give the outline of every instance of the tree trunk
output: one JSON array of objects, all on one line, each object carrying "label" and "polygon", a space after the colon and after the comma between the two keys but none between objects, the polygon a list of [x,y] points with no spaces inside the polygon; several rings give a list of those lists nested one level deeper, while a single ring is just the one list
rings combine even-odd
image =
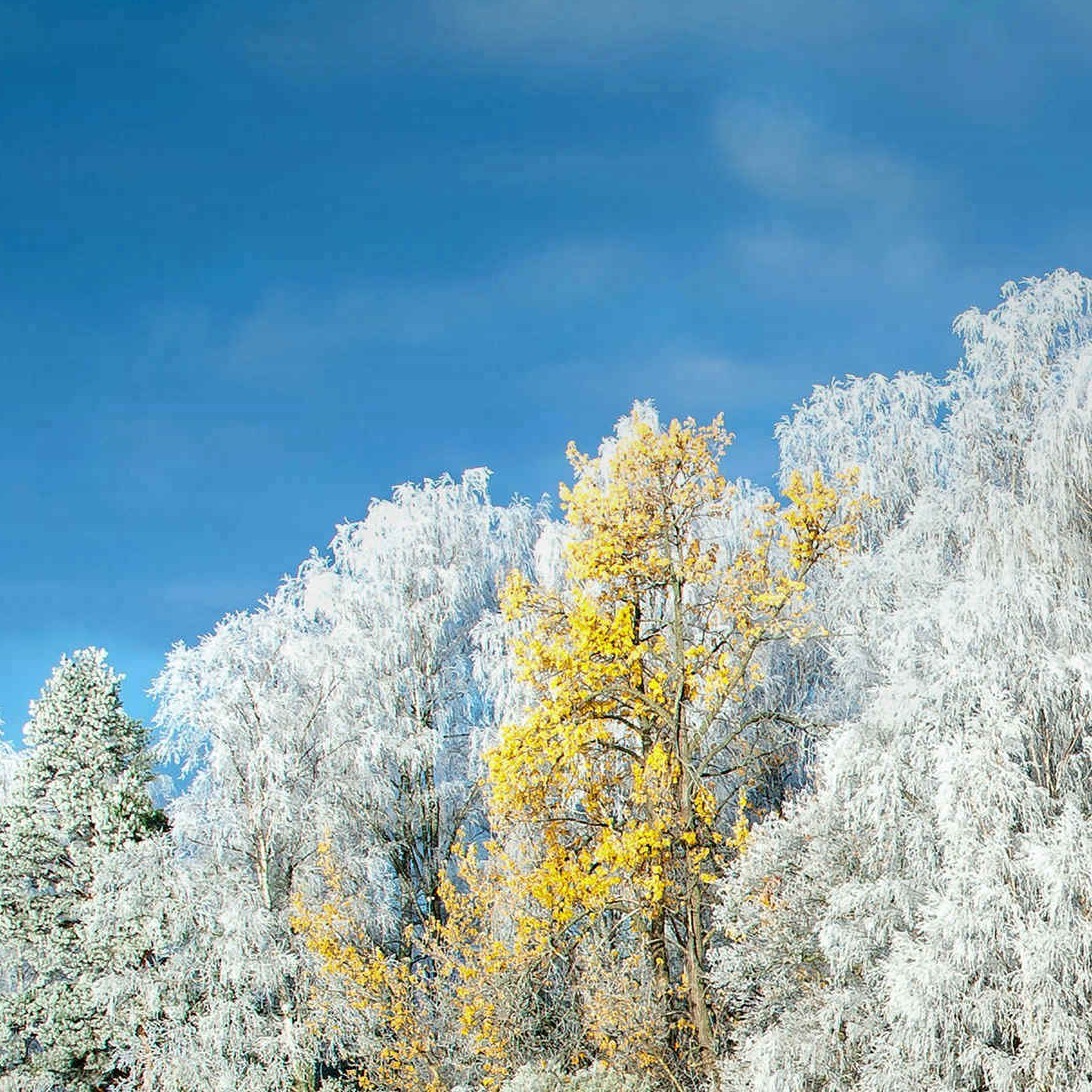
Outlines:
[{"label": "tree trunk", "polygon": [[702,894],[700,877],[694,876],[688,883],[686,913],[686,941],[684,953],[684,970],[688,1012],[701,1060],[701,1066],[704,1073],[711,1073],[715,1067],[716,1059],[712,1020],[707,998],[704,973],[705,949],[702,919]]},{"label": "tree trunk", "polygon": [[654,911],[648,926],[647,942],[647,951],[652,977],[655,1003],[658,1007],[663,1026],[664,1040],[666,1044],[672,1044],[675,1030],[672,1025],[671,1010],[671,989],[670,974],[667,961],[666,936],[666,915],[662,902]]}]

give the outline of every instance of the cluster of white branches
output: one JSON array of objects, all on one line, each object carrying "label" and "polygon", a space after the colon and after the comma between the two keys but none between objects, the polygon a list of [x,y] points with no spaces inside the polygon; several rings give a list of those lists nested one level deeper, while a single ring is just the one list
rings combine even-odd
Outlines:
[{"label": "cluster of white branches", "polygon": [[876,498],[861,557],[825,589],[820,608],[829,627],[833,670],[815,698],[821,715],[842,711],[817,748],[809,786],[783,817],[761,824],[723,892],[716,974],[734,1031],[724,1075],[728,1088],[897,1090],[904,1088],[1018,1090],[1085,1087],[1092,1078],[1092,574],[1092,281],[1061,271],[1041,280],[1004,287],[1001,305],[988,314],[970,311],[955,323],[965,342],[965,359],[942,383],[909,375],[849,381],[817,392],[780,431],[786,465],[861,466],[864,485]]}]

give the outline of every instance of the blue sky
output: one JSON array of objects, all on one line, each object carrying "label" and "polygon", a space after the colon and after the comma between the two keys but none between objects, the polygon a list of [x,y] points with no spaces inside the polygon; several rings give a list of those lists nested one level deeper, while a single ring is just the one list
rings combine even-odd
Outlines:
[{"label": "blue sky", "polygon": [[566,476],[565,441],[590,448],[636,397],[654,397],[664,413],[708,418],[720,409],[739,438],[729,470],[765,479],[773,469],[772,425],[816,384],[841,373],[950,368],[959,356],[949,323],[966,306],[990,307],[1002,282],[1064,266],[1091,272],[1092,6],[1066,0],[976,3],[830,0],[434,0],[87,4],[37,1],[0,6],[0,332],[5,396],[0,404],[0,713],[13,740],[42,681],[61,652],[92,643],[107,646],[138,715],[150,710],[143,692],[172,641],[194,639],[228,611],[247,607],[392,484],[482,464],[495,468],[494,495],[540,495]]}]

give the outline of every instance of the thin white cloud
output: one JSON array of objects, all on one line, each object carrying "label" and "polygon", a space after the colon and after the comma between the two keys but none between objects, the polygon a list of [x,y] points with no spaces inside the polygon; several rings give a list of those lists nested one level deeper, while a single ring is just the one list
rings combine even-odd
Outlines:
[{"label": "thin white cloud", "polygon": [[753,190],[772,200],[829,208],[839,207],[871,212],[906,213],[924,197],[925,186],[916,169],[887,152],[823,129],[814,120],[798,110],[745,101],[727,104],[719,110],[716,120],[716,138],[730,170]]},{"label": "thin white cloud", "polygon": [[691,35],[701,27],[723,38],[730,10],[714,0],[679,0],[675,5],[657,0],[404,0],[394,15],[338,0],[321,0],[306,4],[291,0],[274,8],[263,23],[248,34],[246,49],[251,58],[288,72],[319,73],[421,54],[455,55],[474,60],[529,60],[540,65],[581,60],[593,62],[618,49],[631,50],[664,35]]},{"label": "thin white cloud", "polygon": [[[1077,0],[1044,0],[1032,12],[1030,0],[1000,0],[988,10],[954,5],[944,0],[738,0],[403,0],[390,5],[352,3],[347,0],[271,0],[259,16],[237,30],[236,45],[251,63],[293,79],[309,81],[344,78],[367,71],[404,71],[408,64],[429,72],[453,64],[460,67],[498,66],[517,79],[563,79],[604,68],[630,72],[634,65],[672,55],[680,83],[686,83],[689,68],[740,64],[744,73],[756,57],[777,58],[790,82],[795,69],[814,70],[923,102],[982,124],[1006,124],[1035,110],[1060,63],[1080,65],[1080,45],[1087,44],[1092,18]],[[224,38],[220,6],[209,7],[198,37],[207,43]],[[1052,47],[1029,39],[1022,29],[1032,18],[1041,22],[1047,39],[1065,36]]]},{"label": "thin white cloud", "polygon": [[1034,13],[1038,17],[1051,19],[1063,30],[1080,37],[1085,45],[1092,36],[1092,9],[1085,0],[1037,0]]},{"label": "thin white cloud", "polygon": [[432,36],[432,20],[424,4],[406,0],[395,6],[370,5],[336,0],[288,0],[267,5],[263,18],[244,32],[243,47],[246,56],[260,65],[301,78],[312,79],[351,70],[364,70],[396,66],[405,59],[436,51]]},{"label": "thin white cloud", "polygon": [[[632,61],[640,54],[657,54],[666,46],[723,54],[755,49],[814,49],[854,43],[867,44],[881,34],[917,28],[924,18],[941,16],[946,11],[940,0],[826,0],[820,5],[811,0],[562,0],[402,0],[396,5],[363,5],[342,0],[280,0],[269,5],[265,17],[246,34],[245,49],[252,59],[283,71],[314,76],[432,56],[453,56],[469,62],[498,61],[535,69]],[[830,53],[831,63],[838,63],[839,55]]]},{"label": "thin white cloud", "polygon": [[287,373],[303,365],[321,368],[323,360],[369,345],[423,345],[480,326],[499,314],[547,313],[589,303],[622,291],[642,267],[642,258],[631,246],[607,240],[569,240],[550,245],[515,258],[481,274],[447,280],[410,283],[373,282],[345,285],[326,293],[298,288],[272,291],[245,314],[218,330],[211,331],[212,355],[237,376]]},{"label": "thin white cloud", "polygon": [[490,54],[510,54],[543,49],[571,54],[576,51],[596,51],[629,47],[662,33],[677,35],[692,32],[696,21],[720,32],[727,6],[698,0],[685,0],[672,4],[654,0],[435,0],[431,8],[438,24],[449,30],[458,42],[474,46]]},{"label": "thin white cloud", "polygon": [[914,290],[944,270],[947,258],[933,231],[934,210],[944,201],[942,187],[914,164],[873,143],[824,126],[797,107],[745,100],[723,104],[715,115],[714,138],[730,176],[764,201],[768,211],[764,222],[740,224],[728,232],[728,255],[736,271],[768,290],[813,294],[850,290],[862,293]]},{"label": "thin white cloud", "polygon": [[684,41],[721,49],[760,44],[816,44],[862,37],[879,25],[902,21],[922,6],[899,0],[880,5],[858,0],[830,0],[820,5],[811,0],[769,0],[761,5],[750,0],[431,0],[432,16],[453,42],[492,55],[524,56],[539,62],[553,60],[601,60],[636,49],[660,47],[670,41]]},{"label": "thin white cloud", "polygon": [[753,282],[760,282],[768,290],[776,288],[794,296],[804,291],[812,295],[853,284],[867,293],[902,291],[922,286],[942,273],[946,267],[946,255],[936,242],[916,234],[914,225],[908,225],[906,231],[884,232],[861,231],[836,236],[783,224],[767,229],[747,230],[732,236],[729,242],[729,253],[737,271]]},{"label": "thin white cloud", "polygon": [[736,413],[762,406],[779,392],[778,380],[764,363],[745,360],[725,354],[718,349],[707,350],[666,342],[657,346],[603,356],[580,356],[556,361],[551,368],[531,378],[527,387],[529,395],[549,400],[558,390],[589,389],[589,377],[593,377],[598,389],[623,398],[650,398],[673,412],[710,416],[729,402]]}]

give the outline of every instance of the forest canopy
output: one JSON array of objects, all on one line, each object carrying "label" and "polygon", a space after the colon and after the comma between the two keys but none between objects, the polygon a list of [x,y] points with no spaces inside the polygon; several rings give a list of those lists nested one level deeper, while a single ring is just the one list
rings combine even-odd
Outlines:
[{"label": "forest canopy", "polygon": [[[164,1090],[471,1092],[970,1089],[1021,1092],[1092,1084],[1092,280],[1062,270],[1003,289],[997,307],[957,318],[964,355],[947,373],[851,376],[815,390],[779,423],[780,495],[731,476],[731,439],[722,422],[661,421],[651,403],[637,401],[593,455],[569,448],[572,477],[557,506],[493,502],[485,469],[396,487],[249,610],[228,615],[196,643],[171,648],[153,687],[157,710],[147,730],[122,709],[118,675],[98,648],[65,655],[31,707],[22,750],[0,753],[0,1092]],[[185,774],[162,810],[151,799],[153,767],[170,761]]]}]

